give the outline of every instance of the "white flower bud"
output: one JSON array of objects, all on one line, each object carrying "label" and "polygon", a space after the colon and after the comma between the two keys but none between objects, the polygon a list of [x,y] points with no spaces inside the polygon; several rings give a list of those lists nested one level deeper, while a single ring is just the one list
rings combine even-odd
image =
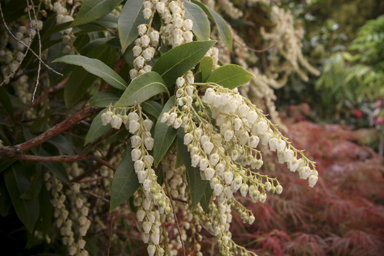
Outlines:
[{"label": "white flower bud", "polygon": [[182,120],[180,117],[176,119],[173,123],[174,124],[172,124],[175,129],[178,129],[182,124]]},{"label": "white flower bud", "polygon": [[249,224],[253,224],[255,220],[255,218],[252,214],[249,218],[248,222]]},{"label": "white flower bud", "polygon": [[258,115],[256,112],[257,111],[252,110],[250,111],[249,112],[247,116],[247,120],[248,118],[249,123],[253,125],[257,119]]},{"label": "white flower bud", "polygon": [[152,14],[152,10],[149,8],[145,8],[143,11],[143,15],[146,20],[149,20],[151,18]]},{"label": "white flower bud", "polygon": [[84,201],[80,198],[79,197],[76,201],[76,207],[78,208],[82,208]]},{"label": "white flower bud", "polygon": [[303,166],[305,167],[301,167],[299,170],[300,179],[306,179],[311,175],[312,171],[308,166]]},{"label": "white flower bud", "polygon": [[145,35],[140,38],[140,42],[143,47],[148,47],[150,42],[150,37],[147,35]]},{"label": "white flower bud", "polygon": [[158,2],[156,5],[156,10],[161,14],[163,14],[164,13],[165,5],[163,2]]},{"label": "white flower bud", "polygon": [[169,114],[165,112],[165,114],[164,112],[160,121],[162,123],[164,123],[168,121],[170,116]]},{"label": "white flower bud", "polygon": [[308,178],[309,185],[310,187],[314,187],[316,184],[318,180],[318,176],[316,175],[312,175],[314,174],[310,175],[309,180]]},{"label": "white flower bud", "polygon": [[183,27],[185,31],[189,31],[192,30],[193,26],[193,21],[189,19],[187,19],[183,21]]},{"label": "white flower bud", "polygon": [[149,119],[145,119],[143,122],[144,125],[147,131],[150,131],[153,125],[153,122]]},{"label": "white flower bud", "polygon": [[149,256],[153,256],[155,254],[156,250],[156,249],[155,245],[151,245],[153,244],[150,245],[147,247],[147,251]]},{"label": "white flower bud", "polygon": [[216,183],[218,184],[215,184],[214,189],[213,189],[216,196],[218,196],[222,193],[223,189],[223,187],[220,183]]},{"label": "white flower bud", "polygon": [[203,144],[203,148],[205,153],[210,154],[212,151],[214,146],[213,143],[212,143],[209,141],[208,141]]},{"label": "white flower bud", "polygon": [[112,117],[111,124],[112,128],[116,129],[120,129],[122,122],[122,121],[121,117],[117,115],[113,115]]},{"label": "white flower bud", "polygon": [[224,189],[224,193],[227,199],[228,197],[228,199],[232,198],[233,194],[233,192],[231,188],[229,187],[225,187]]},{"label": "white flower bud", "polygon": [[260,135],[266,133],[269,127],[268,126],[267,122],[264,120],[261,121],[256,124],[257,125],[257,129],[258,135]]},{"label": "white flower bud", "polygon": [[187,133],[186,135],[185,133],[184,140],[184,145],[188,145],[192,142],[193,138],[192,134],[191,133]]},{"label": "white flower bud", "polygon": [[131,153],[132,161],[136,161],[139,160],[139,159],[141,155],[141,150],[136,148],[132,150]]},{"label": "white flower bud", "polygon": [[144,144],[147,150],[152,150],[154,145],[154,139],[150,137],[149,137],[144,140]]},{"label": "white flower bud", "polygon": [[250,136],[248,141],[248,145],[252,148],[256,148],[258,145],[260,140],[259,137],[252,135],[254,136]]},{"label": "white flower bud", "polygon": [[248,190],[248,185],[245,183],[241,185],[240,192],[243,197],[246,197]]},{"label": "white flower bud", "polygon": [[130,77],[131,81],[132,80],[138,76],[138,71],[135,69],[131,69],[129,73]]},{"label": "white flower bud", "polygon": [[159,42],[159,32],[155,30],[154,30],[149,33],[149,34],[151,42],[152,47],[153,46],[157,46]]},{"label": "white flower bud", "polygon": [[144,9],[148,8],[152,8],[153,6],[151,2],[152,1],[145,1],[143,5]]},{"label": "white flower bud", "polygon": [[203,157],[200,161],[199,166],[200,166],[200,170],[202,171],[206,170],[207,166],[208,168],[209,163],[208,159],[204,158]]},{"label": "white flower bud", "polygon": [[145,59],[141,56],[139,56],[135,58],[133,62],[133,64],[135,67],[136,68],[143,68],[145,61]]},{"label": "white flower bud", "polygon": [[140,124],[135,120],[133,120],[129,122],[129,132],[132,134],[136,133],[139,129],[140,127]]},{"label": "white flower bud", "polygon": [[133,148],[134,148],[138,147],[141,142],[141,137],[137,135],[135,135],[131,137],[131,144]]},{"label": "white flower bud", "polygon": [[185,80],[183,77],[179,77],[178,79],[177,77],[176,84],[179,88],[180,88],[184,86]]},{"label": "white flower bud", "polygon": [[233,138],[234,134],[234,131],[232,130],[226,130],[224,134],[224,139],[225,141],[229,141]]},{"label": "white flower bud", "polygon": [[145,49],[142,54],[143,54],[144,59],[148,61],[152,59],[154,55],[155,51],[155,49],[151,47],[149,47]]},{"label": "white flower bud", "polygon": [[135,161],[134,165],[135,173],[137,173],[142,170],[144,169],[144,162],[140,160],[136,160],[138,161]]},{"label": "white flower bud", "polygon": [[282,153],[284,150],[286,146],[286,142],[283,140],[281,139],[276,142],[276,147],[277,151]]},{"label": "white flower bud", "polygon": [[218,154],[216,153],[214,153],[210,155],[210,161],[213,166],[217,166],[215,165],[219,162],[220,158]]},{"label": "white flower bud", "polygon": [[186,43],[192,42],[193,40],[193,33],[190,31],[185,32],[183,33],[183,37]]},{"label": "white flower bud", "polygon": [[147,221],[146,221],[142,223],[142,225],[144,232],[148,234],[150,232],[152,225],[153,224]]},{"label": "white flower bud", "polygon": [[72,186],[72,190],[73,188],[74,193],[79,193],[80,191],[80,184],[78,183],[73,183]]},{"label": "white flower bud", "polygon": [[224,176],[225,181],[227,185],[230,185],[233,179],[233,173],[229,171],[225,171],[227,172],[224,172],[223,176]]},{"label": "white flower bud", "polygon": [[240,139],[240,144],[245,145],[247,144],[249,139],[249,135],[247,131],[243,131],[245,132],[242,132],[239,139]]},{"label": "white flower bud", "polygon": [[142,48],[138,45],[134,46],[132,50],[133,54],[134,57],[138,57],[141,53],[142,52]]},{"label": "white flower bud", "polygon": [[173,40],[172,46],[174,47],[178,46],[182,44],[184,39],[183,38],[181,35],[177,35],[179,36],[175,36],[174,35]]},{"label": "white flower bud", "polygon": [[154,245],[158,245],[159,243],[160,236],[159,233],[152,233],[151,236],[151,240]]},{"label": "white flower bud", "polygon": [[284,158],[285,162],[288,162],[292,160],[294,154],[293,150],[289,149],[285,149],[284,152]]},{"label": "white flower bud", "polygon": [[194,154],[192,157],[191,162],[191,166],[193,167],[197,167],[198,163],[199,165],[200,160],[200,156],[198,154]]},{"label": "white flower bud", "polygon": [[276,186],[276,192],[277,194],[281,194],[283,190],[283,188],[280,184]]}]

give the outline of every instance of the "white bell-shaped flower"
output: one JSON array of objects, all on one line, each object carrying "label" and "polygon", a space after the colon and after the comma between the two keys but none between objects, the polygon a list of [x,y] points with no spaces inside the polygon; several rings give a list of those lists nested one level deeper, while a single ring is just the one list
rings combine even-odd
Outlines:
[{"label": "white bell-shaped flower", "polygon": [[187,133],[186,135],[185,133],[184,140],[184,145],[188,145],[192,142],[193,138],[193,135],[191,133]]},{"label": "white bell-shaped flower", "polygon": [[285,162],[287,162],[292,161],[294,154],[293,150],[289,149],[285,149],[283,155],[284,153],[284,158]]},{"label": "white bell-shaped flower", "polygon": [[300,179],[306,179],[311,175],[312,171],[308,166],[303,166],[305,167],[301,167],[299,170]]},{"label": "white bell-shaped flower", "polygon": [[269,141],[269,145],[270,151],[274,152],[276,151],[277,141],[278,141],[277,138],[272,137]]},{"label": "white bell-shaped flower", "polygon": [[120,129],[122,122],[122,121],[121,117],[117,115],[113,115],[112,118],[111,123],[110,121],[112,128],[116,129]]},{"label": "white bell-shaped flower", "polygon": [[138,161],[135,161],[134,165],[135,173],[137,173],[142,170],[144,169],[144,162],[140,160],[136,160]]},{"label": "white bell-shaped flower", "polygon": [[132,150],[131,153],[132,161],[136,161],[139,160],[139,159],[141,155],[141,150],[137,148],[136,148]]},{"label": "white bell-shaped flower", "polygon": [[140,36],[142,36],[146,33],[147,29],[147,26],[144,24],[142,24],[138,26],[138,32]]},{"label": "white bell-shaped flower", "polygon": [[160,121],[162,123],[164,123],[168,121],[170,116],[169,114],[165,112],[164,114],[163,112],[163,114]]},{"label": "white bell-shaped flower", "polygon": [[229,129],[225,131],[224,136],[224,140],[228,142],[229,141],[233,138],[234,134],[234,131],[233,130],[229,130]]},{"label": "white bell-shaped flower", "polygon": [[240,192],[243,197],[246,197],[248,190],[248,185],[245,183],[244,183],[241,185]]},{"label": "white bell-shaped flower", "polygon": [[193,21],[189,19],[185,19],[183,23],[183,27],[185,31],[189,31],[192,30],[193,25]]},{"label": "white bell-shaped flower", "polygon": [[214,154],[211,154],[209,158],[210,162],[212,165],[212,166],[216,166],[220,159],[219,155],[216,153],[212,153]]},{"label": "white bell-shaped flower", "polygon": [[318,176],[316,175],[312,175],[314,174],[310,175],[309,180],[308,178],[309,185],[310,187],[314,187],[316,184],[318,180]]},{"label": "white bell-shaped flower", "polygon": [[144,47],[148,47],[151,41],[149,36],[147,35],[145,35],[140,38],[140,42],[143,48]]},{"label": "white bell-shaped flower", "polygon": [[263,134],[267,132],[269,127],[268,126],[267,122],[264,120],[261,121],[256,124],[257,125],[257,129],[258,135],[259,135]]},{"label": "white bell-shaped flower", "polygon": [[203,148],[205,153],[210,154],[212,151],[214,146],[212,142],[208,141],[203,144]]},{"label": "white bell-shaped flower", "polygon": [[143,233],[141,234],[142,238],[142,240],[146,245],[149,241],[150,234],[148,233]]},{"label": "white bell-shaped flower", "polygon": [[151,18],[152,14],[152,10],[149,8],[145,8],[143,11],[143,15],[146,20],[149,20]]},{"label": "white bell-shaped flower", "polygon": [[141,209],[137,211],[136,216],[139,222],[142,222],[143,218],[144,220],[145,214],[146,214],[144,210]]},{"label": "white bell-shaped flower", "polygon": [[159,233],[152,233],[151,236],[151,240],[154,245],[158,245],[159,243],[160,236]]},{"label": "white bell-shaped flower", "polygon": [[248,112],[247,118],[249,123],[253,125],[256,121],[258,117],[258,115],[256,111],[252,110]]},{"label": "white bell-shaped flower", "polygon": [[145,59],[141,56],[139,56],[135,58],[133,62],[134,67],[139,69],[142,68],[143,68],[145,61]]},{"label": "white bell-shaped flower", "polygon": [[153,224],[147,221],[146,221],[142,223],[142,225],[144,232],[148,234],[150,232],[152,225]]},{"label": "white bell-shaped flower", "polygon": [[228,199],[232,198],[233,194],[233,192],[231,188],[232,187],[226,186],[224,189],[224,193],[227,199]]},{"label": "white bell-shaped flower", "polygon": [[212,168],[208,168],[205,170],[205,174],[206,180],[211,180],[213,177],[215,173],[215,170]]},{"label": "white bell-shaped flower", "polygon": [[150,137],[147,137],[146,139],[145,137],[144,144],[147,150],[152,150],[154,145],[154,139]]},{"label": "white bell-shaped flower", "polygon": [[146,179],[148,175],[148,173],[144,170],[142,170],[137,173],[139,183],[142,183],[140,184],[144,183],[144,182]]},{"label": "white bell-shaped flower", "polygon": [[192,157],[191,162],[191,166],[193,167],[197,167],[198,163],[199,165],[200,160],[200,156],[198,154],[194,154]]},{"label": "white bell-shaped flower", "polygon": [[159,2],[156,3],[156,10],[160,13],[158,14],[163,14],[165,9],[165,5],[164,3],[159,1]]},{"label": "white bell-shaped flower", "polygon": [[131,137],[131,144],[133,148],[135,148],[139,146],[141,142],[141,137],[137,135],[135,135]]},{"label": "white bell-shaped flower", "polygon": [[216,183],[218,184],[215,184],[214,189],[213,189],[216,196],[219,196],[222,192],[224,188],[220,183]]},{"label": "white bell-shaped flower", "polygon": [[251,148],[256,148],[258,145],[260,140],[258,136],[253,135],[249,137],[248,144]]},{"label": "white bell-shaped flower", "polygon": [[247,144],[249,139],[249,135],[247,131],[243,131],[240,136],[239,139],[240,139],[240,143],[243,145],[246,145]]},{"label": "white bell-shaped flower", "polygon": [[135,120],[131,121],[129,123],[129,132],[132,134],[136,133],[139,129],[140,128],[140,124]]},{"label": "white bell-shaped flower", "polygon": [[286,146],[286,142],[283,140],[281,139],[277,141],[276,144],[276,148],[278,152],[283,152]]}]

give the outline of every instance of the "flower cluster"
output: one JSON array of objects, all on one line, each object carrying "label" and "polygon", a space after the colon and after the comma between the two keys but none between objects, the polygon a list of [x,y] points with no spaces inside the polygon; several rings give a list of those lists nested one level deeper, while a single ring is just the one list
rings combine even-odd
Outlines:
[{"label": "flower cluster", "polygon": [[[53,4],[53,11],[57,13],[56,20],[56,24],[60,24],[73,21],[74,20],[72,16],[70,16],[68,11],[66,7],[66,1],[60,0],[62,1],[58,1]],[[62,41],[65,46],[62,53],[72,55],[76,53],[76,50],[73,44],[76,38],[72,31],[72,28],[68,28],[60,32],[64,34],[63,35]],[[73,2],[68,0],[69,4],[73,4]]]},{"label": "flower cluster", "polygon": [[[174,47],[193,40],[193,35],[191,31],[193,25],[193,21],[189,19],[185,19],[182,1],[171,1],[163,0],[161,1],[155,0],[145,1],[143,5],[144,6],[143,15],[146,20],[150,20],[148,24],[142,24],[138,26],[139,38],[135,40],[135,45],[133,49],[133,54],[135,58],[133,62],[134,68],[130,70],[130,77],[132,79],[144,73],[152,70],[152,66],[148,63],[155,57],[157,47],[159,46],[159,41],[160,37],[165,44]],[[155,12],[158,12],[165,25],[160,31],[155,30],[151,25]]]},{"label": "flower cluster", "polygon": [[85,250],[85,246],[86,242],[83,238],[86,234],[90,226],[91,222],[87,217],[89,210],[89,208],[84,205],[84,200],[77,196],[80,191],[80,185],[76,183],[72,184],[72,189],[68,190],[68,194],[73,196],[72,201],[75,209],[77,209],[78,214],[76,214],[76,221],[79,222],[80,226],[78,230],[78,240],[75,242],[75,238],[72,226],[73,226],[73,221],[69,217],[69,212],[66,208],[65,204],[68,197],[62,191],[63,187],[62,183],[54,176],[52,176],[48,173],[46,173],[44,178],[46,182],[46,186],[47,190],[51,192],[53,199],[51,202],[54,209],[54,216],[56,219],[55,223],[56,223],[57,228],[60,228],[60,232],[63,237],[62,241],[64,245],[68,246],[68,251],[69,255],[86,256],[90,254]]}]

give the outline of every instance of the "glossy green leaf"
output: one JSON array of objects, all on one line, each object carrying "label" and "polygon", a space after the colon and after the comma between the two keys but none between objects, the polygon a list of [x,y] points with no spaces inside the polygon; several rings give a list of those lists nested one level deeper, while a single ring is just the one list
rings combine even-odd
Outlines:
[{"label": "glossy green leaf", "polygon": [[0,86],[0,103],[4,108],[8,115],[12,121],[13,124],[14,122],[13,108],[10,99],[6,90],[3,86]]},{"label": "glossy green leaf", "polygon": [[168,87],[175,83],[176,79],[185,74],[189,70],[195,66],[204,56],[209,49],[217,42],[215,41],[202,41],[200,42],[192,42],[180,45],[170,50],[160,57],[155,64],[152,70],[160,74],[163,79]]},{"label": "glossy green leaf", "polygon": [[[177,130],[175,129],[171,126],[167,126],[167,124],[166,123],[162,123],[159,121],[157,121],[155,126],[154,137],[154,145],[153,152],[154,162],[154,166],[157,167],[164,156],[165,155],[172,144],[177,135]],[[168,112],[171,108],[171,107],[175,106],[175,96],[172,96],[165,105],[162,111],[159,116],[162,117],[163,113]]]},{"label": "glossy green leaf", "polygon": [[192,30],[198,40],[202,41],[209,40],[210,34],[210,24],[206,14],[204,12],[199,6],[189,1],[185,0],[183,0],[184,4],[185,16],[186,19],[191,19],[193,22],[193,26]]},{"label": "glossy green leaf", "polygon": [[7,169],[10,166],[15,162],[16,162],[16,159],[0,158],[0,173]]},{"label": "glossy green leaf", "polygon": [[[112,38],[96,38],[98,39],[90,40],[87,42],[82,46],[80,46],[79,53],[82,55],[86,55],[93,49],[94,49],[103,44],[106,44]],[[86,40],[86,37],[84,37],[85,39],[83,40]],[[85,36],[84,34],[83,36]],[[87,34],[86,36],[88,36]],[[90,57],[89,55],[88,57]]]},{"label": "glossy green leaf", "polygon": [[81,66],[86,70],[91,73],[102,78],[106,82],[112,86],[118,89],[123,90],[127,87],[127,83],[112,69],[104,63],[97,59],[87,58],[89,57],[78,55],[66,55],[55,60],[52,62],[63,62],[69,64]]},{"label": "glossy green leaf", "polygon": [[28,190],[21,195],[20,197],[21,199],[30,200],[37,197],[40,192],[44,179],[42,167],[39,163],[36,168],[36,171],[31,180]]},{"label": "glossy green leaf", "polygon": [[222,66],[214,70],[213,70],[211,74],[207,80],[207,82],[213,82],[221,85],[226,88],[233,89],[245,84],[250,81],[253,76],[252,74],[242,68],[241,66],[232,64],[229,64]]},{"label": "glossy green leaf", "polygon": [[108,123],[105,127],[102,123],[101,119],[101,115],[107,111],[107,109],[104,109],[94,118],[91,124],[91,126],[85,138],[84,146],[85,145],[86,145],[90,142],[96,139],[110,130],[113,127],[109,124]]},{"label": "glossy green leaf", "polygon": [[97,20],[93,21],[93,23],[99,25],[108,30],[116,30],[118,26],[118,17],[110,13],[105,16]]},{"label": "glossy green leaf", "polygon": [[60,152],[64,154],[71,155],[75,154],[70,143],[69,142],[63,135],[59,134],[54,137],[48,140],[47,142],[55,146]]},{"label": "glossy green leaf", "polygon": [[130,198],[139,187],[140,185],[136,174],[134,168],[134,164],[131,157],[131,148],[128,148],[123,158],[114,175],[111,187],[111,194],[110,213],[114,210],[121,204],[126,200]]},{"label": "glossy green leaf", "polygon": [[82,4],[74,20],[71,25],[71,27],[72,27],[88,23],[98,19],[106,15],[111,12],[114,8],[122,2],[122,0],[83,0]]},{"label": "glossy green leaf", "polygon": [[[68,174],[63,164],[58,162],[41,162],[42,166],[43,165],[56,176],[59,180],[65,184],[70,186],[71,184]],[[46,153],[45,154],[43,150],[41,155],[49,156],[50,155]]]},{"label": "glossy green leaf", "polygon": [[9,211],[12,206],[12,202],[10,198],[9,194],[6,188],[4,177],[3,175],[0,175],[0,214],[4,217],[7,215]]},{"label": "glossy green leaf", "polygon": [[191,166],[191,158],[186,145],[184,145],[184,133],[183,129],[179,129],[178,133],[178,137],[177,142],[178,152],[186,168],[188,185],[189,185],[192,204],[194,207],[201,201],[205,193],[207,185],[209,187],[209,182],[201,179],[200,172],[199,168],[195,168]]},{"label": "glossy green leaf", "polygon": [[204,211],[205,212],[207,213],[209,209],[209,206],[210,202],[213,192],[213,191],[209,184],[206,187],[204,192],[200,201],[200,205],[201,205]]},{"label": "glossy green leaf", "polygon": [[99,107],[106,107],[110,105],[111,103],[114,104],[120,99],[121,95],[122,94],[117,92],[111,91],[100,91],[91,97],[88,103],[89,105]]},{"label": "glossy green leaf", "polygon": [[221,38],[230,51],[232,51],[232,45],[233,41],[231,29],[230,28],[226,21],[216,12],[210,8],[199,2],[195,0],[190,1],[200,6],[201,8],[207,15],[216,25],[218,29]]},{"label": "glossy green leaf", "polygon": [[124,92],[120,99],[115,106],[118,107],[124,107],[131,106],[143,102],[152,97],[160,93],[169,93],[164,81],[158,73],[154,72],[148,72],[132,80],[131,84],[128,87]]},{"label": "glossy green leaf", "polygon": [[211,57],[205,56],[200,62],[200,63],[199,67],[202,75],[202,82],[206,82],[209,77],[211,74],[213,67],[213,59]]},{"label": "glossy green leaf", "polygon": [[48,233],[50,230],[52,226],[53,208],[52,204],[51,203],[50,192],[48,191],[47,190],[45,186],[43,186],[41,192],[39,196],[40,206],[40,216],[42,220],[42,231],[44,235]]},{"label": "glossy green leaf", "polygon": [[20,171],[15,168],[17,167],[13,166],[4,173],[5,182],[8,192],[17,215],[20,220],[31,234],[34,229],[34,227],[39,215],[39,202],[37,197],[31,200],[24,200],[19,197],[26,191],[30,184],[29,180],[22,176]]},{"label": "glossy green leaf", "polygon": [[144,19],[143,12],[142,14],[144,0],[127,0],[122,10],[118,20],[118,29],[122,52],[125,52],[126,48],[139,36],[137,27],[141,24],[145,24],[149,22]]},{"label": "glossy green leaf", "polygon": [[143,111],[151,115],[157,119],[158,119],[163,108],[162,105],[154,101],[148,100],[141,104]]}]

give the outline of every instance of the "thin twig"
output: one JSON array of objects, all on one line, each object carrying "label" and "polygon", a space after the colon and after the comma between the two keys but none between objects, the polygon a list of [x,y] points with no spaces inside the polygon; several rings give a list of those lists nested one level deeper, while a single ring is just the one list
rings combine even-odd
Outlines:
[{"label": "thin twig", "polygon": [[[35,6],[34,5],[33,0],[31,0],[32,10],[34,14],[36,30],[38,38],[39,52],[39,56],[41,60],[41,39],[40,34],[37,23],[37,18],[35,10]],[[37,73],[36,83],[34,89],[32,97],[32,103],[34,103],[35,96],[39,82],[41,70],[41,62],[39,61]],[[29,10],[29,5],[28,0],[27,0],[27,5]]]},{"label": "thin twig", "polygon": [[108,162],[101,159],[92,155],[87,157],[89,158],[88,159],[97,161],[98,162],[101,164],[102,164],[108,167],[115,172],[116,172],[116,167],[115,167]]},{"label": "thin twig", "polygon": [[81,191],[87,194],[102,200],[103,201],[109,204],[110,202],[109,200],[96,194],[86,190],[83,190]]},{"label": "thin twig", "polygon": [[[8,78],[9,79],[15,75],[15,74],[18,70],[20,68],[21,64],[26,56],[28,52],[28,50],[29,46],[24,53],[22,58],[19,62],[17,67],[13,73],[9,74],[7,78],[5,78],[3,82],[1,82],[0,86],[2,86],[5,82]],[[13,36],[6,24],[3,15],[1,4],[0,5],[0,10],[2,19],[5,26],[9,33]],[[29,45],[31,45],[32,41],[31,33],[29,33]],[[29,8],[28,10],[28,15],[29,13]]]},{"label": "thin twig", "polygon": [[33,55],[41,61],[41,63],[45,65],[48,69],[57,74],[62,76],[64,75],[60,73],[53,69],[44,62],[31,48],[22,41],[16,38],[16,37],[10,30],[5,21],[2,9],[0,3],[0,14],[2,18],[4,25],[6,28],[9,34],[19,43],[25,46],[28,50],[32,52]]}]

